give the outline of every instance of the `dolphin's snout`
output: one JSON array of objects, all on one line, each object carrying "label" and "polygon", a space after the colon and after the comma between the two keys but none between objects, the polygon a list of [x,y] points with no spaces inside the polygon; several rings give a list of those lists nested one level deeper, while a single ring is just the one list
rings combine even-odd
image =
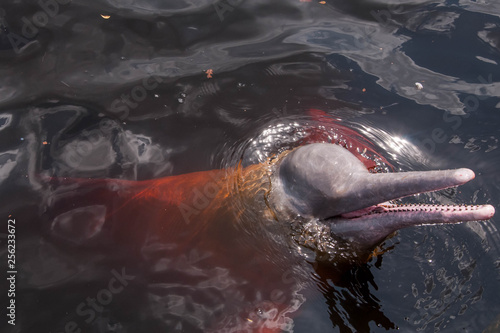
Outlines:
[{"label": "dolphin's snout", "polygon": [[460,185],[466,183],[471,180],[475,178],[475,174],[472,170],[465,168],[460,168],[455,171],[455,176],[457,180],[457,183],[460,182]]}]

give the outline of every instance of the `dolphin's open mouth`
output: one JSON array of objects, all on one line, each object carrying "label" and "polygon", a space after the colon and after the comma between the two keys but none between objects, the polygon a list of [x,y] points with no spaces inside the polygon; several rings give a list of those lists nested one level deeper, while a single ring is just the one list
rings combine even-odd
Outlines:
[{"label": "dolphin's open mouth", "polygon": [[[411,226],[430,224],[440,224],[484,220],[490,219],[495,213],[494,207],[490,205],[443,205],[421,204],[394,204],[387,201],[382,203],[374,203],[373,197],[360,195],[356,202],[358,207],[350,211],[340,213],[329,219],[339,225],[336,229],[350,225],[349,228],[371,228],[375,226],[392,232],[399,229]],[[474,171],[463,168],[454,170],[418,172],[410,172],[394,174],[372,174],[365,179],[365,184],[371,184],[373,189],[375,183],[377,188],[386,187],[385,196],[386,200],[394,200],[404,197],[459,186],[475,178]],[[357,208],[363,204],[363,198],[366,205],[364,208]],[[392,184],[389,188],[386,183]]]},{"label": "dolphin's open mouth", "polygon": [[[387,201],[380,203],[374,203],[374,197],[363,197],[368,206],[341,213],[325,220],[330,230],[331,234],[356,244],[359,249],[371,249],[397,230],[413,226],[457,223],[491,219],[495,212],[494,206],[488,205],[444,205],[422,204],[394,204]],[[386,200],[394,200],[404,197],[459,186],[473,179],[475,175],[473,171],[468,169],[420,172],[411,172],[395,174],[375,174],[364,183],[377,182],[377,188],[384,186],[388,189],[385,194]],[[356,202],[359,207],[363,203],[363,199]],[[386,186],[389,181],[392,187]]]}]

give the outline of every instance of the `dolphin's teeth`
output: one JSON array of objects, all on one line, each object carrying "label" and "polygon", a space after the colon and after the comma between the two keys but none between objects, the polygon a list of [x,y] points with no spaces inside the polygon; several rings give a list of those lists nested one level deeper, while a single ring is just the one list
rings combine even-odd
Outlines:
[{"label": "dolphin's teeth", "polygon": [[482,209],[480,205],[452,204],[418,204],[410,203],[406,204],[402,203],[392,203],[388,202],[386,203],[382,203],[377,205],[378,209],[375,209],[369,212],[362,214],[364,215],[377,214],[402,213],[411,213],[409,212],[422,213],[427,212],[431,214],[436,214],[445,212],[449,213],[468,212]]}]

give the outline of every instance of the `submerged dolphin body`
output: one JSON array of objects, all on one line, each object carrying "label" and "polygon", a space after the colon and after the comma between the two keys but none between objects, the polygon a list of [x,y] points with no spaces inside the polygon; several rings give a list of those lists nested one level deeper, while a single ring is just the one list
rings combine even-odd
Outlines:
[{"label": "submerged dolphin body", "polygon": [[489,219],[495,213],[491,205],[465,207],[431,206],[397,206],[384,202],[421,192],[437,190],[466,183],[475,176],[469,169],[442,171],[373,174],[348,150],[335,144],[313,143],[296,149],[272,162],[227,170],[206,171],[145,181],[52,179],[44,215],[49,225],[50,237],[71,247],[108,248],[108,259],[126,257],[127,273],[137,277],[131,284],[148,281],[147,296],[136,302],[137,320],[159,322],[166,328],[180,328],[189,332],[232,331],[277,332],[291,329],[290,316],[305,302],[300,293],[310,276],[302,252],[297,254],[297,245],[331,263],[342,260],[350,264],[366,261],[372,250],[394,231],[412,225]]},{"label": "submerged dolphin body", "polygon": [[[370,173],[362,162],[346,149],[337,145],[317,143],[298,148],[283,158],[272,177],[272,189],[269,196],[269,201],[276,211],[284,213],[289,216],[297,215],[307,219],[314,219],[323,224],[331,234],[332,239],[340,239],[348,243],[352,254],[364,261],[371,251],[386,238],[397,230],[407,227],[428,224],[452,223],[490,219],[495,213],[494,207],[490,205],[466,206],[424,205],[396,205],[386,201],[426,192],[439,190],[464,184],[475,177],[474,172],[465,168],[453,170],[389,173]],[[319,244],[323,249],[326,244]]]}]

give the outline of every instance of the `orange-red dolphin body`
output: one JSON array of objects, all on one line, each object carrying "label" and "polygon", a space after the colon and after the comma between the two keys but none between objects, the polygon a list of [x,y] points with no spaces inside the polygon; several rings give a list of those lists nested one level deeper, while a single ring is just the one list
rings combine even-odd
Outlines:
[{"label": "orange-red dolphin body", "polygon": [[304,300],[300,292],[304,277],[300,267],[298,254],[292,252],[293,242],[287,233],[287,228],[278,224],[265,201],[265,195],[271,189],[266,165],[255,165],[245,168],[237,167],[233,170],[212,170],[145,181],[132,181],[109,179],[52,179],[53,189],[49,207],[50,235],[54,240],[69,245],[87,248],[105,245],[106,249],[112,248],[109,258],[124,256],[134,263],[143,263],[142,278],[151,282],[152,320],[163,320],[166,328],[184,327],[186,332],[232,332],[236,331],[267,332],[279,332],[292,328],[291,313],[296,311]]}]

